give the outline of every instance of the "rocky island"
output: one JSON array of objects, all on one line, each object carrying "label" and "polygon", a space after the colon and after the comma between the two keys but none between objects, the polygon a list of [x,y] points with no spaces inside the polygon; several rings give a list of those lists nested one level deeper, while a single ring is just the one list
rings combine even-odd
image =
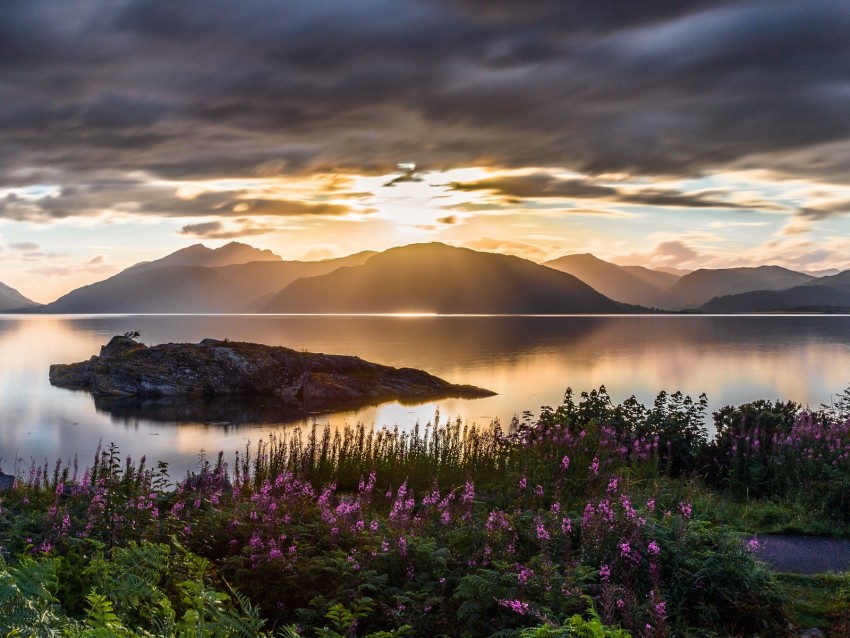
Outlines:
[{"label": "rocky island", "polygon": [[296,351],[288,348],[251,343],[205,339],[198,344],[170,343],[149,347],[127,336],[116,336],[87,362],[50,365],[49,377],[52,385],[70,389],[90,391],[96,397],[134,397],[142,399],[253,399],[272,400],[284,406],[301,410],[320,411],[386,400],[414,401],[450,397],[470,398],[492,396],[494,392],[468,385],[456,385],[417,369],[391,367],[366,361],[357,357]]}]

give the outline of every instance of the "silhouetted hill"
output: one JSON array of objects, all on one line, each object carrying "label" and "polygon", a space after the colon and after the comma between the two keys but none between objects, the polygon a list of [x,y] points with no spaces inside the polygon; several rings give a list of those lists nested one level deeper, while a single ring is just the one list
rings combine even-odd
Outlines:
[{"label": "silhouetted hill", "polygon": [[782,290],[761,290],[740,294],[723,296],[713,299],[700,307],[700,311],[710,313],[782,312],[795,311],[825,311],[841,309],[850,309],[850,271],[845,271],[836,275],[820,277],[804,285],[795,286]]},{"label": "silhouetted hill", "polygon": [[148,264],[141,268],[135,266],[103,281],[79,288],[38,310],[48,313],[234,313],[258,311],[258,298],[274,294],[298,278],[324,274],[343,266],[360,264],[375,253],[365,252],[343,258],[314,262],[261,261],[210,268],[197,266],[155,266],[164,262],[169,258]]},{"label": "silhouetted hill", "polygon": [[407,312],[494,314],[618,313],[633,310],[606,297],[573,276],[517,257],[481,252],[434,243],[393,248],[372,257],[362,266],[339,269],[329,274],[295,281],[278,294],[266,308],[268,312],[336,313],[384,313]]},{"label": "silhouetted hill", "polygon": [[17,290],[0,282],[0,312],[12,310],[31,308],[37,307],[39,304],[25,297]]},{"label": "silhouetted hill", "polygon": [[678,277],[681,277],[691,273],[693,270],[684,269],[672,267],[655,267],[654,270],[660,272],[671,274]]},{"label": "silhouetted hill", "polygon": [[184,266],[217,267],[261,261],[268,262],[281,262],[282,258],[269,250],[263,250],[238,242],[231,242],[217,249],[211,249],[202,244],[196,244],[174,252],[160,259],[149,262],[142,262],[127,269],[137,271],[166,266]]},{"label": "silhouetted hill", "polygon": [[[620,302],[646,306],[653,306],[663,290],[620,266],[602,260],[591,254],[574,254],[565,256],[544,263],[545,266],[573,275],[607,297]],[[662,277],[670,277],[675,281],[676,277],[662,273],[657,273]]]},{"label": "silhouetted hill", "polygon": [[680,274],[659,270],[655,270],[641,266],[621,266],[622,269],[645,282],[661,290],[665,290],[671,288],[684,274],[688,274],[688,271],[684,271]]},{"label": "silhouetted hill", "polygon": [[811,276],[777,266],[761,266],[752,268],[708,269],[700,269],[682,277],[670,288],[666,291],[659,301],[658,306],[668,310],[691,309],[699,308],[714,298],[723,296],[762,290],[780,290],[807,283],[815,279]]}]

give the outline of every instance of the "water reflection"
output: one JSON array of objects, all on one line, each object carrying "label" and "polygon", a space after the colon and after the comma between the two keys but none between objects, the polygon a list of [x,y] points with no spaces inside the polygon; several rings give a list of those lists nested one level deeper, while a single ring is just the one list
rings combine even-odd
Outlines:
[{"label": "water reflection", "polygon": [[[163,424],[182,424],[201,423],[205,425],[223,427],[272,424],[279,426],[302,425],[308,420],[341,414],[345,411],[352,411],[356,414],[359,409],[381,405],[373,399],[358,401],[348,401],[332,410],[312,411],[301,409],[291,403],[275,401],[264,401],[253,398],[229,397],[203,398],[176,398],[172,397],[152,398],[100,396],[92,396],[96,411],[109,416],[113,422],[124,424],[135,424],[141,421]],[[391,402],[401,406],[419,406],[423,402],[399,400]]]},{"label": "water reflection", "polygon": [[432,421],[438,409],[443,417],[485,424],[496,418],[504,422],[525,411],[559,403],[566,387],[583,390],[605,385],[616,401],[633,394],[647,403],[661,390],[708,394],[711,408],[758,399],[791,399],[817,407],[850,383],[850,317],[826,316],[699,317],[693,316],[613,317],[436,317],[206,316],[0,317],[0,466],[5,470],[13,457],[88,458],[99,441],[116,441],[123,451],[169,461],[182,470],[194,466],[200,449],[234,451],[274,429],[309,424],[315,415],[283,413],[269,405],[218,403],[200,405],[94,400],[90,395],[51,387],[46,376],[49,364],[85,360],[113,335],[139,329],[144,343],[197,342],[206,337],[251,341],[328,353],[351,354],[386,365],[419,367],[455,383],[466,383],[494,390],[498,396],[475,400],[447,399],[410,406],[394,402],[339,411],[317,417],[320,423],[341,424],[409,425]]}]

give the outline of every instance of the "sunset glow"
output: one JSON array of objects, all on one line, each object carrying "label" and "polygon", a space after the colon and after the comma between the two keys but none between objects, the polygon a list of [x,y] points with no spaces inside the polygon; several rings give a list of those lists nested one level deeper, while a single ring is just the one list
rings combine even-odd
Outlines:
[{"label": "sunset glow", "polygon": [[1,18],[5,44],[0,112],[4,169],[0,182],[0,280],[40,303],[133,265],[201,241],[213,248],[238,239],[290,259],[320,259],[430,240],[542,261],[585,251],[615,263],[686,269],[774,264],[807,271],[850,267],[848,156],[846,38],[829,38],[848,22],[847,5],[835,1],[762,3],[749,0],[623,12],[598,6],[586,14],[543,0],[520,12],[499,3],[371,0],[357,4],[252,2],[170,3],[126,1],[103,6],[16,2]]}]

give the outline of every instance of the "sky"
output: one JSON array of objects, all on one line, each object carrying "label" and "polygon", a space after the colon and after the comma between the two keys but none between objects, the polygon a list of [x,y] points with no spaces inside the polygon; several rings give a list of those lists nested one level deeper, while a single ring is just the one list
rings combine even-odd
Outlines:
[{"label": "sky", "polygon": [[587,251],[614,263],[690,269],[775,264],[806,271],[850,267],[850,9],[847,0],[640,0],[309,0],[3,0],[0,16],[0,280],[36,301],[48,302],[69,290],[197,242],[216,247],[233,240],[272,250],[286,259],[319,259],[433,240],[542,261]]}]

